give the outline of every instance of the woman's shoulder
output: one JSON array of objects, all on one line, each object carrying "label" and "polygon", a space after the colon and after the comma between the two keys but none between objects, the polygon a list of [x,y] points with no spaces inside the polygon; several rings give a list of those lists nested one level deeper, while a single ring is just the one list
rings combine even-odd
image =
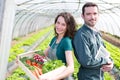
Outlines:
[{"label": "woman's shoulder", "polygon": [[50,41],[51,45],[56,39],[56,36],[55,36],[51,39],[51,43]]},{"label": "woman's shoulder", "polygon": [[71,40],[71,38],[69,37],[64,37],[65,40]]},{"label": "woman's shoulder", "polygon": [[67,42],[71,41],[71,38],[69,37],[64,37],[63,40],[63,42]]},{"label": "woman's shoulder", "polygon": [[52,41],[56,40],[57,38],[55,35],[52,39]]}]

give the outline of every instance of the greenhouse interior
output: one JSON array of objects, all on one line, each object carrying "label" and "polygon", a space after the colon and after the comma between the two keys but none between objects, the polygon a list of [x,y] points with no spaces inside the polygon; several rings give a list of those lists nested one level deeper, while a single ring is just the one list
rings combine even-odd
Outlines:
[{"label": "greenhouse interior", "polygon": [[[110,72],[105,72],[104,77],[105,80],[120,80],[120,21],[120,1],[118,0],[0,0],[0,54],[1,52],[0,59],[0,80],[35,80],[29,69],[25,67],[23,67],[23,64],[19,64],[20,56],[22,56],[26,54],[34,53],[35,51],[40,53],[41,52],[45,50],[50,42],[54,35],[54,20],[57,15],[62,12],[67,12],[71,13],[74,17],[78,26],[82,25],[83,24],[83,20],[81,16],[82,10],[82,6],[87,2],[91,2],[89,1],[96,3],[99,7],[100,12],[99,17],[99,19],[96,25],[96,28],[101,32],[103,40],[106,46],[106,48],[110,53],[110,55],[114,62],[114,69]],[[77,74],[79,67],[80,66],[75,57],[74,58],[74,72],[72,76],[74,80],[78,80]]]}]

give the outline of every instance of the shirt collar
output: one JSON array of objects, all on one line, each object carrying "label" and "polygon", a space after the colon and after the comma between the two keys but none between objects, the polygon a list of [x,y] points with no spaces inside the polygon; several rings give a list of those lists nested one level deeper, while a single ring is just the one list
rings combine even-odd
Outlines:
[{"label": "shirt collar", "polygon": [[98,32],[98,30],[94,27],[90,27],[89,25],[85,24],[86,26],[87,27],[93,31],[94,32]]}]

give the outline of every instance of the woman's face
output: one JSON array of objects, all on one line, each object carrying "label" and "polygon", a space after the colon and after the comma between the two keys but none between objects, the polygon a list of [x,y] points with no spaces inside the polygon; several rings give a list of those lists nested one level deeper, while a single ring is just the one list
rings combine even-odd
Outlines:
[{"label": "woman's face", "polygon": [[59,16],[55,24],[55,29],[58,35],[64,35],[66,31],[67,25],[63,17],[61,16]]}]

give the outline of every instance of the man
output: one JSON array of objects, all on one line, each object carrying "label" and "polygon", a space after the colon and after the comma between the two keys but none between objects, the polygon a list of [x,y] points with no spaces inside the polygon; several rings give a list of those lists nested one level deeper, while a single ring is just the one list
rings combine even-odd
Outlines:
[{"label": "man", "polygon": [[77,59],[81,66],[80,67],[78,74],[78,80],[104,80],[103,76],[103,72],[108,71],[110,71],[113,67],[113,63],[110,58],[103,57],[97,58],[94,57],[96,56],[98,49],[99,51],[100,46],[104,46],[100,35],[95,28],[95,25],[98,19],[99,14],[99,10],[97,5],[95,3],[89,2],[85,4],[82,9],[82,15],[81,15],[84,21],[84,25],[77,31],[75,36],[73,40],[73,45],[75,53],[75,55]]}]

